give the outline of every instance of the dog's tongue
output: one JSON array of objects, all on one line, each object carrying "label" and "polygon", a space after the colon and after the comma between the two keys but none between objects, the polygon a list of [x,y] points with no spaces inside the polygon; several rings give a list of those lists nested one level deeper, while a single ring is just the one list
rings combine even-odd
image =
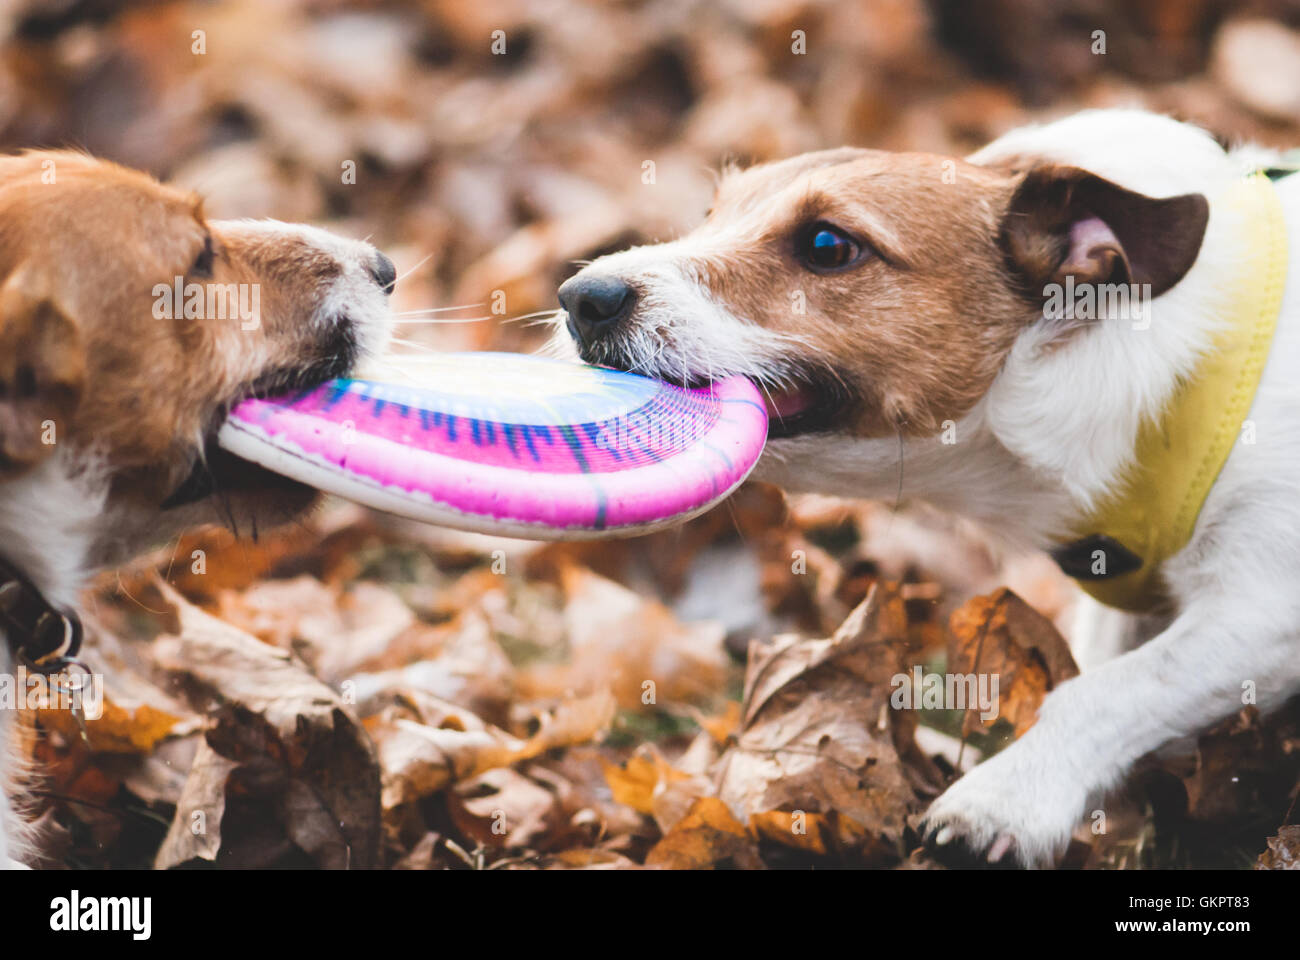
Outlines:
[{"label": "dog's tongue", "polygon": [[799,386],[786,389],[765,391],[767,413],[770,419],[782,420],[795,417],[813,406],[814,398],[812,393],[807,387]]}]

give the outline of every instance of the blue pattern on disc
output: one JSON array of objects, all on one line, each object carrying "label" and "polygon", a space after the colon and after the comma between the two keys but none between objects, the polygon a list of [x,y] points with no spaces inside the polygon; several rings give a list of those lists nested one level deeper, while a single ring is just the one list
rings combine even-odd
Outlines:
[{"label": "blue pattern on disc", "polygon": [[[423,411],[430,409],[467,420],[547,427],[611,420],[641,408],[665,388],[655,380],[633,374],[532,356],[491,353],[459,353],[423,358],[418,373],[428,386],[339,379],[333,400],[348,392],[372,401],[376,415],[388,402]],[[553,442],[546,429],[537,431],[548,443]]]}]

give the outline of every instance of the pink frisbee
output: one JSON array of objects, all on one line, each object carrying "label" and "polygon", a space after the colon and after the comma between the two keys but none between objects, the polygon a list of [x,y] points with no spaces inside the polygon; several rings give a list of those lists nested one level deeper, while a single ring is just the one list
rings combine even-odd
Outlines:
[{"label": "pink frisbee", "polygon": [[217,439],[227,451],[292,479],[378,509],[422,521],[482,533],[541,539],[580,539],[639,534],[679,523],[710,508],[731,493],[748,475],[761,454],[767,435],[767,413],[756,386],[737,376],[700,389],[681,388],[632,374],[526,355],[453,352],[421,364],[421,386],[339,378],[297,395],[243,401],[231,412]]}]

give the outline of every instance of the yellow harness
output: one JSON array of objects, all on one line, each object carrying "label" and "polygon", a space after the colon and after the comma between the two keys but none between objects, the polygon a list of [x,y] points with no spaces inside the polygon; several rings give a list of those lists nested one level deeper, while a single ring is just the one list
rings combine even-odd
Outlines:
[{"label": "yellow harness", "polygon": [[1286,227],[1280,201],[1268,174],[1259,171],[1233,185],[1219,201],[1252,225],[1244,242],[1249,244],[1248,266],[1227,301],[1237,305],[1229,326],[1202,359],[1193,375],[1181,384],[1158,419],[1144,423],[1139,431],[1133,466],[1121,491],[1075,526],[1076,538],[1052,553],[1066,572],[1077,579],[1081,588],[1106,605],[1137,612],[1158,608],[1167,598],[1160,575],[1163,562],[1183,548],[1190,539],[1203,504],[1237,440],[1259,383],[1281,308],[1288,259]]}]

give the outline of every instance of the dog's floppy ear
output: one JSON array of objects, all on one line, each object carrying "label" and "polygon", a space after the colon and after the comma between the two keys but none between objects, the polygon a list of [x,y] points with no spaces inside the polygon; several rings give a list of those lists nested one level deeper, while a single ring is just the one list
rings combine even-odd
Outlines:
[{"label": "dog's floppy ear", "polygon": [[1029,169],[1015,190],[1001,225],[999,240],[1009,265],[1036,298],[1043,295],[1043,286],[1073,277],[1075,283],[1150,283],[1152,296],[1158,296],[1177,283],[1196,261],[1208,219],[1208,202],[1200,193],[1155,199],[1126,189],[1079,168],[1060,164],[1042,164]]},{"label": "dog's floppy ear", "polygon": [[0,476],[18,472],[46,458],[63,438],[69,422],[81,398],[85,376],[85,358],[77,324],[57,303],[50,288],[30,271],[20,266],[0,285]]}]

